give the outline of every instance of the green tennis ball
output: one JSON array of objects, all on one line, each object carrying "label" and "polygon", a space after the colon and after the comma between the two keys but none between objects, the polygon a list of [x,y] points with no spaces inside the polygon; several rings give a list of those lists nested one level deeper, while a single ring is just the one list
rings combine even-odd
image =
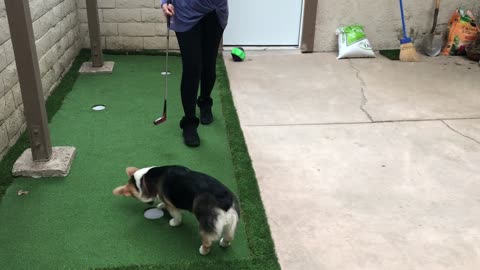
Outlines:
[{"label": "green tennis ball", "polygon": [[244,60],[246,56],[244,49],[240,47],[236,47],[232,49],[231,53],[232,57],[235,62],[240,62]]}]

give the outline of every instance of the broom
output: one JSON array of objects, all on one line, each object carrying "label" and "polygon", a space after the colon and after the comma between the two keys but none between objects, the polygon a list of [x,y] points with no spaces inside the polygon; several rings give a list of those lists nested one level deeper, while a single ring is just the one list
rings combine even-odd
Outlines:
[{"label": "broom", "polygon": [[403,9],[403,0],[400,0],[400,7],[402,23],[403,31],[403,37],[400,41],[401,44],[400,49],[400,55],[399,57],[400,61],[407,62],[417,62],[418,60],[418,56],[415,48],[410,37],[407,36]]}]

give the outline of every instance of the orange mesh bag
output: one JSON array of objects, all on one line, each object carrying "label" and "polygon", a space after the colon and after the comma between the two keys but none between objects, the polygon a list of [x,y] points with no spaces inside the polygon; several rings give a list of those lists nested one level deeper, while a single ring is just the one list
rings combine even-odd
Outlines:
[{"label": "orange mesh bag", "polygon": [[469,11],[465,12],[462,8],[458,8],[454,13],[451,18],[449,22],[449,34],[447,43],[444,48],[442,52],[443,55],[465,55],[465,48],[470,45],[475,43],[479,32],[473,14]]}]

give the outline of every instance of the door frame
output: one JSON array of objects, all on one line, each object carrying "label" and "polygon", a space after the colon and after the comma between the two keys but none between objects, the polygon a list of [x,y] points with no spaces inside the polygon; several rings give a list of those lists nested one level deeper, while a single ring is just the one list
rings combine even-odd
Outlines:
[{"label": "door frame", "polygon": [[[318,4],[318,0],[302,0],[302,6],[301,19],[299,33],[299,39],[298,46],[289,48],[293,48],[300,49],[302,53],[309,53],[313,52],[314,47],[316,24],[317,10]],[[232,46],[225,46],[223,43],[223,37],[220,45],[220,49],[222,52],[224,48],[229,48]],[[287,48],[286,46],[274,46],[273,48]],[[269,48],[264,46],[258,49],[262,49]],[[250,48],[255,48],[258,46],[250,46]]]},{"label": "door frame", "polygon": [[309,53],[313,52],[314,48],[314,44],[316,31],[316,21],[318,9],[318,0],[303,0],[303,12],[302,16],[303,16],[302,22],[301,35],[300,48],[303,53]]}]

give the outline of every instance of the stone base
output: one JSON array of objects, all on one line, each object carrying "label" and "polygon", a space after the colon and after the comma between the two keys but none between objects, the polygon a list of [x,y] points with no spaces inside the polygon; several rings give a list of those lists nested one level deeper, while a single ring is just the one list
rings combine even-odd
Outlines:
[{"label": "stone base", "polygon": [[80,74],[109,74],[113,73],[114,66],[114,62],[109,61],[105,61],[103,66],[101,67],[94,67],[92,66],[92,62],[87,62],[83,63],[79,71]]},{"label": "stone base", "polygon": [[38,178],[47,177],[66,177],[69,173],[72,162],[75,156],[76,150],[74,147],[53,147],[52,150],[52,156],[50,160],[45,162],[37,162],[33,161],[31,150],[30,148],[24,151],[24,152],[15,163],[13,167],[12,172],[14,176],[18,176]]}]

